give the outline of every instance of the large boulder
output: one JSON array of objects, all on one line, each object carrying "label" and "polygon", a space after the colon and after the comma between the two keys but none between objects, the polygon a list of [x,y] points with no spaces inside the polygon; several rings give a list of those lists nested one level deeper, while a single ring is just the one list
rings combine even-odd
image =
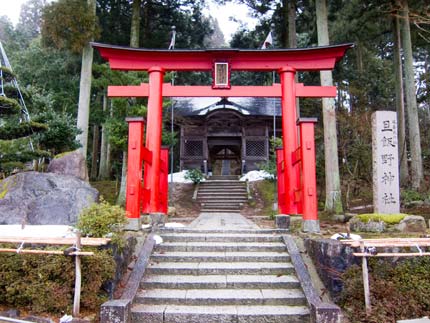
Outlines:
[{"label": "large boulder", "polygon": [[45,224],[72,225],[76,223],[79,215],[83,209],[98,200],[99,194],[97,190],[93,188],[86,182],[74,176],[62,175],[51,173],[24,172],[9,177],[0,182],[0,224],[19,224],[24,223],[38,225]]},{"label": "large boulder", "polygon": [[88,181],[88,171],[85,158],[79,150],[74,150],[76,151],[66,153],[59,156],[53,159],[48,166],[47,171],[50,172],[65,175],[72,175],[77,177],[83,180]]}]

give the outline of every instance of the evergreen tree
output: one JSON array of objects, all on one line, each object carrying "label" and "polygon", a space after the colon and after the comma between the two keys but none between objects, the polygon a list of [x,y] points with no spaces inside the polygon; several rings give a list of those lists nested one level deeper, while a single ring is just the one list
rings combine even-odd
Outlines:
[{"label": "evergreen tree", "polygon": [[26,163],[31,161],[40,157],[48,157],[49,155],[46,151],[38,150],[34,138],[35,133],[49,129],[46,125],[31,120],[16,78],[12,70],[1,42],[0,43],[0,152],[0,173],[4,175],[8,174],[17,169],[23,169]]}]

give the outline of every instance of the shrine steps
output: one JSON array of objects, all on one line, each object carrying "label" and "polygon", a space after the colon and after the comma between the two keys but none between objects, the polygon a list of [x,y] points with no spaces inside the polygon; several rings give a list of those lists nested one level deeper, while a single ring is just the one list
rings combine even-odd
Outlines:
[{"label": "shrine steps", "polygon": [[285,245],[277,230],[209,230],[182,229],[161,231],[163,242],[155,247],[131,309],[132,322],[246,322],[309,322],[310,316],[306,300]]},{"label": "shrine steps", "polygon": [[248,202],[248,196],[246,182],[242,182],[238,180],[229,179],[235,176],[217,176],[214,181],[213,177],[209,180],[200,183],[197,194],[197,199],[202,207],[201,212],[239,212],[243,205]]}]

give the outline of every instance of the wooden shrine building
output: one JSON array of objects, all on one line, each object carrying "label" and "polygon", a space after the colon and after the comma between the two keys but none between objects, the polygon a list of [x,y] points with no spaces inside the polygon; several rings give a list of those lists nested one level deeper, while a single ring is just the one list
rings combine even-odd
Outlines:
[{"label": "wooden shrine building", "polygon": [[205,173],[216,175],[240,175],[249,171],[259,169],[262,163],[267,162],[269,158],[270,138],[274,136],[274,127],[276,132],[276,137],[282,137],[282,126],[280,121],[281,113],[280,100],[275,98],[212,98],[174,98],[174,113],[179,116],[180,136],[180,170],[199,168]]}]

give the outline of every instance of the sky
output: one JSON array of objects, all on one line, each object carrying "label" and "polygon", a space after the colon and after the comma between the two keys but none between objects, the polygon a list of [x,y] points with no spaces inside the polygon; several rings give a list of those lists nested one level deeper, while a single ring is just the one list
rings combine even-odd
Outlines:
[{"label": "sky", "polygon": [[[233,3],[229,3],[223,6],[216,5],[211,1],[209,5],[209,9],[204,11],[217,18],[221,29],[223,31],[225,39],[227,43],[230,41],[231,37],[239,27],[241,23],[230,20],[233,12],[234,14],[234,18],[247,24],[251,28],[257,24],[256,19],[251,18],[249,15],[248,9],[245,5]],[[27,1],[25,0],[0,0],[0,15],[7,15],[15,26],[18,23],[21,5]]]}]

